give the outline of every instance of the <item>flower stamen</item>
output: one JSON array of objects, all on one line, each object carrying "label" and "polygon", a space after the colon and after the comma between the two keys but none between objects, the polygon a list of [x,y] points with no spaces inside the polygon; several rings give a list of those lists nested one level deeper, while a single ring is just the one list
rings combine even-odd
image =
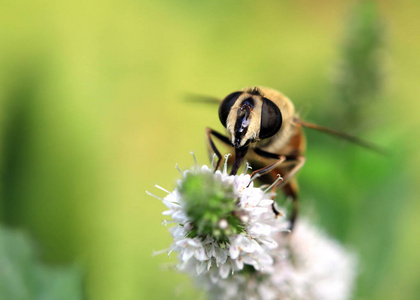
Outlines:
[{"label": "flower stamen", "polygon": [[277,174],[278,178],[266,189],[265,188],[264,193],[266,193],[268,191],[277,184],[278,181],[283,180],[283,176],[282,178],[280,174]]},{"label": "flower stamen", "polygon": [[194,152],[192,150],[190,153],[193,157],[194,162],[196,167],[196,171],[200,170],[199,169],[198,163]]},{"label": "flower stamen", "polygon": [[148,194],[148,195],[153,197],[159,200],[163,201],[163,198],[162,198],[158,196],[153,194],[146,190],[146,194]]},{"label": "flower stamen", "polygon": [[170,192],[169,191],[162,187],[157,184],[156,184],[153,186],[167,193],[168,194],[172,193]]},{"label": "flower stamen", "polygon": [[229,153],[224,156],[225,158],[223,173],[226,174],[227,174],[227,167],[228,159],[231,154]]},{"label": "flower stamen", "polygon": [[182,177],[184,177],[184,175],[180,169],[177,163],[176,162],[175,167],[177,170],[178,170]]}]

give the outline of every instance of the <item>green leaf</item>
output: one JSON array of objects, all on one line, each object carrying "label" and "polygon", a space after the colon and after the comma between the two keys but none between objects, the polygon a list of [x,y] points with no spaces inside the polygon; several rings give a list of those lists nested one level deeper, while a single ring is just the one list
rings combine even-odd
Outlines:
[{"label": "green leaf", "polygon": [[79,267],[53,267],[42,264],[37,257],[34,245],[31,242],[27,235],[17,230],[11,230],[0,227],[0,299],[15,300],[74,300],[83,299],[82,284],[83,275]]}]

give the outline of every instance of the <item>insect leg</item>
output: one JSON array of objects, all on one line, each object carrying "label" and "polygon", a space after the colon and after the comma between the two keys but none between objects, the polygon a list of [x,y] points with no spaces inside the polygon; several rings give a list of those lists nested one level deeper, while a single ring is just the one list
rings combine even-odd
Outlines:
[{"label": "insect leg", "polygon": [[252,171],[251,178],[259,177],[271,171],[286,160],[286,156],[282,155],[279,155],[276,162],[253,172]]},{"label": "insect leg", "polygon": [[[282,188],[284,189],[286,194],[287,194],[287,187],[291,188],[290,189],[290,195],[292,198],[292,210],[290,218],[290,230],[292,230],[296,221],[298,213],[299,207],[299,199],[297,193],[297,187],[296,183],[293,187],[293,182],[295,182],[295,180],[294,180],[290,182],[290,181],[300,168],[304,165],[306,158],[303,156],[297,156],[295,162],[294,160],[295,163],[291,170],[284,176],[284,180],[283,181],[278,183],[274,188]],[[295,185],[296,188],[292,189]]]},{"label": "insect leg", "polygon": [[[297,172],[302,167],[305,162],[306,158],[301,155],[280,155],[272,153],[256,148],[254,150],[256,154],[261,156],[265,158],[278,159],[283,156],[286,163],[290,163],[294,166],[283,176],[283,180],[278,182],[274,187],[273,185],[272,191],[278,188],[284,188],[285,194],[292,197],[292,211],[290,219],[290,229],[292,229],[296,220],[298,214],[299,204],[297,193],[297,186],[295,181],[289,182]],[[278,212],[274,207],[273,203],[273,211],[277,216]]]},{"label": "insect leg", "polygon": [[[278,161],[277,161],[272,164],[262,168],[255,171],[251,174],[251,179],[252,181],[255,177],[259,177],[273,170],[274,169],[286,160],[286,157],[282,155],[278,157]],[[280,213],[275,207],[275,205],[273,201],[272,208],[272,209],[276,216],[280,215]],[[281,178],[280,181],[282,181],[285,179]],[[274,186],[273,185],[272,190],[276,187]]]},{"label": "insect leg", "polygon": [[290,181],[283,186],[282,190],[286,196],[290,197],[292,200],[292,209],[290,219],[289,217],[290,223],[290,227],[288,227],[292,230],[294,226],[298,214],[299,208],[298,187],[296,180],[292,178]]},{"label": "insect leg", "polygon": [[275,186],[276,188],[280,187],[288,182],[300,169],[303,165],[304,164],[306,159],[305,156],[301,155],[281,155],[265,151],[255,147],[254,152],[261,157],[275,159],[280,159],[281,157],[285,157],[285,158],[284,162],[288,163],[293,164],[293,166],[288,173],[283,176],[283,180],[279,182]]},{"label": "insect leg", "polygon": [[232,145],[229,139],[225,136],[210,128],[206,128],[206,133],[209,145],[218,158],[216,166],[215,171],[218,170],[221,164],[222,156],[220,152],[218,150],[212,139],[212,135],[218,139],[222,142],[230,146],[232,146]]}]

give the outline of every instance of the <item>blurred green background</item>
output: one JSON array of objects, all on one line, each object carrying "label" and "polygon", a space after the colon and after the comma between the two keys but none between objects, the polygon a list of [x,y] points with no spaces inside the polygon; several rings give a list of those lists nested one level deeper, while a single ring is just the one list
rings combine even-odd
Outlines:
[{"label": "blurred green background", "polygon": [[[222,131],[216,107],[184,102],[184,94],[191,93],[220,97],[245,86],[262,85],[280,90],[290,97],[303,118],[362,137],[388,149],[391,155],[384,157],[316,132],[308,131],[307,163],[299,174],[303,214],[360,255],[359,276],[353,299],[420,299],[420,237],[419,199],[420,67],[419,53],[420,1],[377,2],[337,1],[127,1],[0,1],[0,184],[1,224],[27,232],[35,242],[39,261],[50,266],[79,266],[83,271],[83,298],[92,300],[123,299],[196,299],[205,295],[193,287],[188,277],[175,272],[172,267],[176,255],[151,257],[153,250],[166,249],[172,240],[162,224],[164,206],[157,200],[144,194],[146,190],[162,195],[152,187],[155,183],[172,190],[179,175],[174,166],[177,162],[182,170],[194,164],[189,151],[194,150],[200,163],[208,163],[203,129],[207,126]],[[81,299],[81,294],[67,293],[68,299]]]}]

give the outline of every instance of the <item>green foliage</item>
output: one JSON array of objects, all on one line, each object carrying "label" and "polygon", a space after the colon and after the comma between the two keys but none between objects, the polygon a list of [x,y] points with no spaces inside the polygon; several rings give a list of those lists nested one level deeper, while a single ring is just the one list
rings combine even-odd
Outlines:
[{"label": "green foliage", "polygon": [[[379,122],[388,122],[389,116],[379,115],[380,106],[387,105],[383,70],[386,63],[381,52],[385,46],[384,24],[374,1],[361,1],[350,11],[350,17],[344,24],[343,44],[340,52],[339,71],[331,84],[335,92],[333,105],[329,109],[333,118],[324,117],[319,123],[329,122],[331,126],[366,139],[383,147],[391,154],[385,157],[350,144],[341,142],[316,133],[308,134],[308,138],[307,177],[301,179],[303,199],[313,198],[317,200],[316,206],[317,216],[324,227],[336,237],[348,245],[357,245],[356,251],[359,257],[359,268],[360,272],[354,291],[356,300],[371,294],[372,287],[385,280],[390,260],[397,246],[393,241],[398,240],[398,231],[394,219],[409,198],[407,179],[402,169],[401,161],[395,160],[396,156],[405,157],[406,145],[399,138],[393,139],[390,126],[382,126],[380,134],[375,132],[375,128],[366,126]],[[378,140],[370,140],[374,136]],[[332,148],[335,151],[325,151]],[[307,209],[303,203],[303,210]]]},{"label": "green foliage", "polygon": [[354,128],[354,124],[358,124],[363,120],[360,115],[360,111],[372,104],[379,98],[383,85],[383,61],[381,58],[381,50],[384,42],[383,31],[384,33],[383,23],[378,13],[375,2],[371,1],[361,1],[354,7],[346,24],[341,52],[341,59],[338,67],[338,71],[334,79],[335,83],[335,100],[341,103],[336,103],[337,113],[340,114],[340,126],[347,128]]},{"label": "green foliage", "polygon": [[82,282],[82,273],[78,268],[72,267],[52,267],[42,264],[37,258],[34,247],[28,237],[24,234],[16,230],[11,230],[0,227],[0,299],[15,300],[78,300],[83,299]]},{"label": "green foliage", "polygon": [[[185,210],[190,220],[193,227],[189,232],[188,236],[193,237],[197,236],[205,238],[207,236],[213,237],[221,243],[226,242],[227,236],[230,235],[244,232],[243,225],[234,211],[238,209],[236,196],[233,190],[233,184],[227,184],[218,179],[210,173],[188,173],[185,179],[183,180],[179,190],[185,204]],[[226,221],[227,226],[220,226],[220,222]]]}]

